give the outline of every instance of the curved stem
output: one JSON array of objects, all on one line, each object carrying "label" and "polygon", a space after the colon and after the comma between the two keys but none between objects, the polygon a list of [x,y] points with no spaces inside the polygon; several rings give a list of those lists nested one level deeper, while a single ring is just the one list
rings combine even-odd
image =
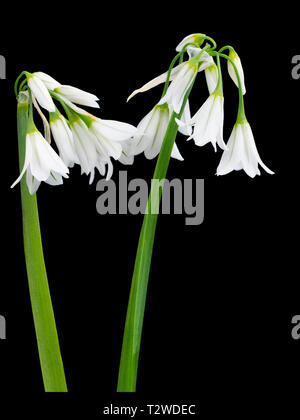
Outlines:
[{"label": "curved stem", "polygon": [[194,43],[190,43],[192,42],[185,44],[181,51],[174,57],[169,67],[166,80],[164,85],[163,92],[161,98],[165,95],[168,88],[169,83],[171,74],[171,72],[177,60],[179,59],[179,64],[182,64],[183,60],[184,53],[186,52],[188,46],[193,46],[197,47],[198,46]]},{"label": "curved stem", "polygon": [[211,55],[218,56],[224,58],[229,61],[232,65],[236,75],[238,83],[239,95],[239,102],[237,119],[240,123],[246,119],[244,107],[244,100],[242,90],[242,86],[240,76],[236,66],[234,62],[229,56],[219,52],[212,52]]},{"label": "curved stem", "polygon": [[213,38],[210,37],[205,35],[206,36],[202,39],[206,40],[205,39],[211,42],[213,46],[212,47],[211,49],[213,50],[216,49],[217,45],[215,41],[214,42]]},{"label": "curved stem", "polygon": [[180,52],[174,57],[169,67],[166,80],[164,86],[161,98],[165,95],[168,88],[169,83],[171,74],[171,72],[177,60],[183,55],[182,52]]},{"label": "curved stem", "polygon": [[22,71],[18,77],[17,78],[14,85],[14,91],[17,98],[18,95],[18,83],[21,78],[24,74],[28,74],[27,73],[26,71]]},{"label": "curved stem", "polygon": [[220,62],[220,58],[218,54],[217,56],[217,60],[218,76],[217,87],[216,85],[215,92],[219,91],[223,96],[223,90],[222,75]]},{"label": "curved stem", "polygon": [[[117,392],[136,392],[136,386],[139,356],[147,291],[156,226],[158,213],[152,214],[151,209],[158,209],[162,193],[162,187],[167,171],[178,128],[175,118],[180,118],[184,109],[189,95],[196,77],[186,94],[179,115],[173,112],[166,132],[162,146],[156,165],[147,205],[147,210],[144,218],[139,240],[134,269],[126,318],[121,356]],[[157,189],[157,185],[154,180],[158,181],[161,188]]]},{"label": "curved stem", "polygon": [[[43,255],[36,194],[30,196],[26,183],[25,176],[21,181],[21,196],[22,206],[24,247],[29,289],[34,322],[44,386],[46,392],[67,392],[67,388],[54,316]],[[24,164],[26,135],[29,116],[28,102],[20,102],[18,105],[17,115],[18,127],[18,141],[20,169]]]}]

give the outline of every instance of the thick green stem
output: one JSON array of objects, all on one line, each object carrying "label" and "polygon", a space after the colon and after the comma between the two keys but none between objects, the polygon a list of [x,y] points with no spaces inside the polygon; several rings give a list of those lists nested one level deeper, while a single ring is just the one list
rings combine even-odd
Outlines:
[{"label": "thick green stem", "polygon": [[140,235],[130,293],[124,332],[117,391],[120,392],[135,392],[139,358],[142,331],[147,291],[150,268],[158,213],[152,214],[151,209],[157,209],[162,195],[162,187],[157,190],[157,181],[162,186],[166,175],[170,159],[178,128],[175,118],[180,118],[186,104],[188,97],[193,85],[193,82],[185,96],[179,116],[173,111],[165,136],[157,162],[153,178],[156,182],[152,182],[151,189]]},{"label": "thick green stem", "polygon": [[[39,354],[44,386],[46,392],[67,392],[67,388],[54,316],[49,289],[43,254],[36,195],[29,195],[25,177],[21,179],[21,195],[22,207],[24,248],[31,303]],[[19,156],[20,169],[24,166],[26,133],[28,119],[28,102],[18,102],[17,118],[18,126],[18,134]]]}]

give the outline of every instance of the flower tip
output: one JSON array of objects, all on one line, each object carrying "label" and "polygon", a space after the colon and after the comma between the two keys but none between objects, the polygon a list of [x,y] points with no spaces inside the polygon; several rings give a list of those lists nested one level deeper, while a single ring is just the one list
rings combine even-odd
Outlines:
[{"label": "flower tip", "polygon": [[128,103],[130,99],[138,93],[138,91],[136,90],[132,92],[128,97],[126,101]]}]

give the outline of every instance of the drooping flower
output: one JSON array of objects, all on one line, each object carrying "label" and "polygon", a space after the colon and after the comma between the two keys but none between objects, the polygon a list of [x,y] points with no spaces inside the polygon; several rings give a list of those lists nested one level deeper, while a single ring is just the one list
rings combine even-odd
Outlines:
[{"label": "drooping flower", "polygon": [[60,86],[55,88],[54,91],[55,92],[66,98],[72,102],[81,105],[97,108],[99,108],[99,104],[96,102],[99,100],[97,96],[88,92],[82,90],[72,86],[66,85],[62,85]]},{"label": "drooping flower", "polygon": [[134,136],[137,132],[137,128],[127,123],[111,120],[105,120],[98,118],[92,118],[89,127],[90,131],[95,135],[100,152],[104,152],[108,157],[113,157],[116,161],[121,157],[123,149],[122,143],[128,140]]},{"label": "drooping flower", "polygon": [[190,43],[197,44],[197,46],[201,46],[202,42],[203,43],[205,35],[200,33],[196,33],[187,36],[177,45],[176,50],[178,52],[180,52],[183,48],[186,45]]},{"label": "drooping flower", "polygon": [[57,81],[49,75],[43,72],[36,72],[31,75],[35,80],[39,79],[39,86],[41,81],[47,90],[53,91],[61,96],[61,97],[66,99],[73,103],[81,105],[89,106],[90,107],[99,108],[99,104],[96,102],[99,100],[97,96],[85,91],[69,85],[63,85]]},{"label": "drooping flower", "polygon": [[[51,147],[50,148],[66,167],[73,167],[75,163],[81,165],[81,172],[90,175],[90,184],[93,180],[97,168],[102,176],[106,174],[108,180],[111,176],[113,171],[112,158],[128,164],[133,162],[133,156],[129,156],[128,152],[131,138],[137,133],[136,128],[129,124],[117,121],[99,119],[75,104],[98,107],[98,97],[75,87],[61,84],[46,73],[40,72],[31,73],[23,72],[27,79],[28,89],[24,81],[19,88],[19,99],[21,94],[29,105],[30,123],[34,128],[33,115],[33,108],[37,110],[43,121],[46,139],[50,145],[52,135],[59,152],[59,158]],[[62,176],[53,169],[50,178],[45,181],[55,185],[62,183]],[[27,173],[29,190],[36,190],[39,184],[35,177],[30,177],[30,166]],[[64,117],[55,106],[54,100],[59,102],[68,116]],[[38,102],[49,111],[49,123],[39,107]],[[29,143],[28,154],[31,151]]]},{"label": "drooping flower", "polygon": [[[152,159],[156,157],[160,151],[170,119],[170,112],[167,104],[163,104],[161,105],[156,105],[140,122],[137,127],[138,132],[133,138],[129,152],[130,155],[137,155],[144,152],[146,159]],[[176,144],[174,144],[171,156],[179,160],[183,160],[177,147]]]},{"label": "drooping flower", "polygon": [[[243,69],[240,58],[236,52],[233,48],[231,48],[229,54],[229,56],[234,63],[237,69],[240,78],[243,96],[246,92],[246,91],[244,79],[244,74]],[[236,85],[238,88],[238,80],[233,66],[231,62],[229,60],[227,61],[228,71],[229,75]]]},{"label": "drooping flower", "polygon": [[224,151],[219,165],[217,169],[217,175],[224,175],[234,170],[240,170],[242,169],[252,178],[260,174],[259,165],[269,174],[274,174],[262,161],[257,150],[252,131],[248,121],[243,121],[245,122],[235,124],[228,142],[227,145],[227,150]]},{"label": "drooping flower", "polygon": [[54,112],[55,110],[55,106],[53,101],[47,88],[44,84],[40,79],[40,78],[33,74],[28,73],[27,78],[27,82],[30,89],[32,93],[40,105],[44,108],[50,112]]},{"label": "drooping flower", "polygon": [[61,84],[49,75],[43,72],[34,72],[33,75],[40,79],[44,84],[48,90],[53,90],[58,87],[62,85]]},{"label": "drooping flower", "polygon": [[60,112],[56,111],[56,112],[50,114],[50,126],[52,134],[56,144],[59,151],[59,154],[64,163],[69,167],[73,167],[75,163],[80,163],[75,150],[74,141],[72,133],[64,116]]},{"label": "drooping flower", "polygon": [[195,115],[191,118],[191,123],[194,127],[193,133],[190,138],[194,139],[196,145],[203,146],[211,141],[216,152],[216,144],[225,151],[226,147],[223,138],[224,110],[224,99],[223,95],[218,92],[215,93],[211,94]]},{"label": "drooping flower", "polygon": [[20,175],[10,188],[12,188],[20,181],[25,173],[26,171],[26,180],[30,194],[34,194],[42,181],[43,181],[52,185],[57,185],[62,183],[62,177],[68,178],[69,170],[62,160],[47,142],[40,132],[35,127],[26,133],[26,149],[24,165]]},{"label": "drooping flower", "polygon": [[160,105],[167,103],[170,109],[178,114],[179,113],[186,93],[193,82],[196,76],[198,68],[194,62],[188,61],[184,65],[181,69],[168,88],[166,93],[162,99],[157,103]]},{"label": "drooping flower", "polygon": [[[90,174],[94,175],[94,169],[97,165],[98,155],[96,145],[96,139],[93,133],[91,133],[86,125],[82,119],[78,115],[74,115],[70,122],[70,127],[74,141],[74,148],[80,164],[81,168],[81,173]],[[93,176],[90,177],[93,179]]]},{"label": "drooping flower", "polygon": [[100,119],[88,113],[75,113],[69,110],[70,127],[73,135],[75,150],[78,157],[82,169],[82,173],[90,174],[90,184],[93,180],[96,167],[103,176],[105,173],[105,169],[107,164],[108,171],[106,175],[107,180],[111,177],[113,168],[111,158],[118,160],[121,158],[123,150],[123,143],[130,139],[137,133],[137,128],[129,124],[117,121]]},{"label": "drooping flower", "polygon": [[218,72],[217,65],[214,63],[205,69],[205,74],[207,85],[209,92],[209,94],[212,94],[214,91],[217,85],[218,79]]},{"label": "drooping flower", "polygon": [[[140,93],[145,92],[161,84],[166,82],[167,78],[168,72],[166,72],[161,75],[156,77],[144,85],[140,88],[132,92],[127,99],[127,103],[131,99],[137,94]],[[214,64],[213,58],[203,50],[201,57],[200,65],[198,71],[200,72],[204,70],[208,67]],[[189,61],[186,61],[176,66],[171,70],[170,75],[169,82],[174,81]],[[190,59],[196,56],[202,51],[201,48],[189,47],[186,49]]]}]

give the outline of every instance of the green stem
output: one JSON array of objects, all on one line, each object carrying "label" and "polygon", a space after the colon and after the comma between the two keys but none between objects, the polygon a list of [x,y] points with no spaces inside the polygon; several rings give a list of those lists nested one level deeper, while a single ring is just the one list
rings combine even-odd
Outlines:
[{"label": "green stem", "polygon": [[[237,68],[234,62],[229,56],[219,52],[213,52],[210,54],[219,57],[217,56],[224,58],[232,64],[235,73],[237,78],[238,83],[239,97],[239,103],[238,107],[237,120],[238,122],[242,122],[246,120],[244,104],[244,100],[242,90],[242,86],[240,76],[238,72]],[[230,47],[225,47],[228,48]]]},{"label": "green stem", "polygon": [[152,182],[151,188],[148,200],[147,209],[144,219],[140,235],[130,293],[125,325],[121,355],[117,392],[135,392],[139,358],[142,331],[147,291],[150,268],[156,227],[158,214],[151,214],[151,208],[158,208],[162,193],[163,180],[165,179],[170,159],[178,128],[175,118],[180,118],[182,114],[193,85],[193,82],[185,96],[179,115],[173,112],[168,126],[153,176],[153,180],[158,180],[161,187],[157,190],[157,182]]},{"label": "green stem", "polygon": [[[36,195],[29,195],[25,177],[21,179],[21,194],[23,221],[23,228],[24,248],[31,303],[40,360],[45,391],[48,392],[67,392],[67,388],[55,322],[44,261],[40,229],[37,202]],[[19,102],[17,112],[19,157],[20,169],[24,166],[25,150],[26,133],[29,115],[28,114],[28,102]]]}]

